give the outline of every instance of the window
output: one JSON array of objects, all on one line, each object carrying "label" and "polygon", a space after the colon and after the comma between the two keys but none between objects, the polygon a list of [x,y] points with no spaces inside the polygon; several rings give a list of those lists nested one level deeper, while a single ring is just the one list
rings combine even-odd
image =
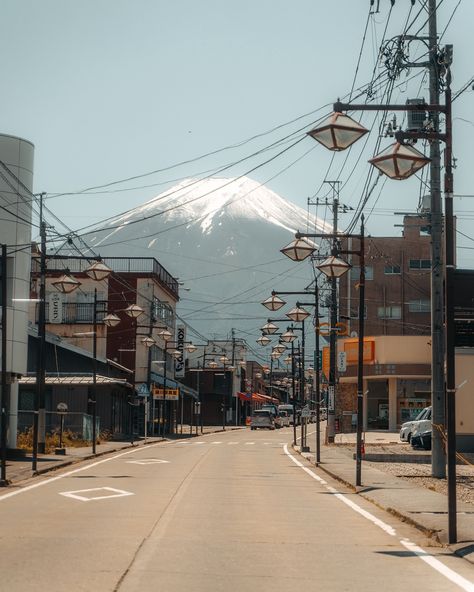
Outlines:
[{"label": "window", "polygon": [[429,259],[410,259],[409,262],[409,269],[412,270],[431,269],[431,260]]},{"label": "window", "polygon": [[[351,309],[350,314],[350,318],[353,319],[358,319],[359,317],[359,312],[358,308],[356,309]],[[367,319],[367,305],[364,305],[364,319]]]},{"label": "window", "polygon": [[378,307],[377,314],[378,318],[385,319],[401,319],[401,306],[388,306],[386,307]]},{"label": "window", "polygon": [[419,313],[425,313],[430,312],[431,309],[430,300],[423,300],[419,299],[421,300],[413,300],[408,302],[408,309],[410,312]]},{"label": "window", "polygon": [[[350,271],[350,274],[351,280],[358,281],[360,277],[360,267],[358,266],[353,266]],[[368,280],[373,280],[373,267],[371,266],[366,266],[365,269],[365,279]]]},{"label": "window", "polygon": [[174,312],[172,308],[168,303],[162,302],[157,298],[155,296],[153,303],[153,315],[155,320],[164,322],[167,327],[174,327]]},{"label": "window", "polygon": [[399,265],[386,265],[384,269],[384,274],[387,275],[398,275],[401,273],[401,269]]}]

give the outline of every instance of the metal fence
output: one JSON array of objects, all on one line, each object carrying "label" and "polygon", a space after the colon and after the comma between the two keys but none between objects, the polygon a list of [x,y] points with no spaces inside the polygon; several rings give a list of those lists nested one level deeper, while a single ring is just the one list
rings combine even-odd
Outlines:
[{"label": "metal fence", "polygon": [[[87,440],[92,440],[92,416],[88,414],[76,412],[69,412],[64,415],[64,429],[69,431],[76,435],[78,439]],[[26,432],[33,427],[34,411],[18,411],[18,433]],[[54,432],[60,432],[61,416],[55,412],[46,412],[46,432],[50,434]],[[100,434],[100,419],[97,417],[96,426],[96,433]]]}]

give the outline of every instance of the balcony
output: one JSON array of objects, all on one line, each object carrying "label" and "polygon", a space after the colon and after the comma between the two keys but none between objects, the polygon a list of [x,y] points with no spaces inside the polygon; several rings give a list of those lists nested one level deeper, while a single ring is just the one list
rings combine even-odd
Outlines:
[{"label": "balcony", "polygon": [[[101,260],[117,274],[125,273],[140,276],[154,277],[178,298],[179,289],[178,282],[155,258],[149,257],[145,258],[139,257],[124,258],[118,257],[106,257]],[[52,255],[47,257],[47,267],[48,273],[64,273],[66,269],[72,274],[78,274],[83,273],[90,265],[90,261],[86,258]],[[40,269],[40,261],[39,257],[32,257],[32,275],[39,275]]]}]

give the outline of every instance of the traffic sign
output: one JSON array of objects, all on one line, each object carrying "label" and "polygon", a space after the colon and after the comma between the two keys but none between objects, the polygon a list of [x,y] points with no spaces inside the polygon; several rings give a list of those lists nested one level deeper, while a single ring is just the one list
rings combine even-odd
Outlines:
[{"label": "traffic sign", "polygon": [[138,396],[148,397],[150,394],[150,392],[146,383],[143,383],[139,385],[139,386],[136,390]]},{"label": "traffic sign", "polygon": [[307,406],[306,406],[302,408],[301,413],[301,418],[308,418],[311,416],[309,407]]}]

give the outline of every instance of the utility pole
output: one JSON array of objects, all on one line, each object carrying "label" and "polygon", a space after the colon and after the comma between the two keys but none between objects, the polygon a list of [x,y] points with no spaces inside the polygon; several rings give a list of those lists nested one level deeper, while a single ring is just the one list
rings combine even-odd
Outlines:
[{"label": "utility pole", "polygon": [[[331,298],[330,303],[330,324],[329,347],[330,351],[329,360],[328,395],[327,426],[326,439],[328,443],[333,443],[335,438],[335,406],[336,384],[336,357],[337,353],[336,328],[338,317],[337,294],[337,277],[332,277],[330,281]],[[331,255],[337,257],[339,252],[339,243],[337,235],[338,231],[338,217],[340,208],[344,213],[354,208],[339,203],[339,191],[340,181],[323,181],[333,189],[332,202],[327,199],[312,201],[308,198],[308,205],[324,205],[332,209],[333,217],[333,237],[331,251]]]},{"label": "utility pole", "polygon": [[1,422],[0,426],[1,434],[1,463],[0,486],[7,486],[8,482],[6,474],[7,458],[7,419],[8,405],[7,364],[7,283],[7,245],[2,243],[1,252],[1,301],[2,323],[1,350],[1,395],[0,404]]},{"label": "utility pole", "polygon": [[[439,140],[430,141],[430,148],[431,230],[431,355],[432,421],[433,425],[432,438],[432,476],[438,478],[446,478],[446,461],[443,446],[443,436],[445,424],[445,396],[444,373],[445,346],[444,339],[444,307],[443,294],[444,290],[443,279],[444,274],[443,249],[443,219],[442,215],[440,171],[441,165]],[[436,0],[429,0],[429,72],[430,104],[439,105],[439,75],[437,35],[437,21]],[[430,112],[430,119],[435,131],[439,131],[439,112]]]},{"label": "utility pole", "polygon": [[40,279],[39,292],[38,315],[38,335],[36,385],[35,405],[33,431],[33,447],[32,470],[36,472],[38,453],[45,453],[45,395],[44,391],[45,383],[45,358],[46,338],[45,321],[46,291],[45,287],[46,279],[46,224],[43,218],[43,192],[40,195],[39,214],[40,230]]}]

